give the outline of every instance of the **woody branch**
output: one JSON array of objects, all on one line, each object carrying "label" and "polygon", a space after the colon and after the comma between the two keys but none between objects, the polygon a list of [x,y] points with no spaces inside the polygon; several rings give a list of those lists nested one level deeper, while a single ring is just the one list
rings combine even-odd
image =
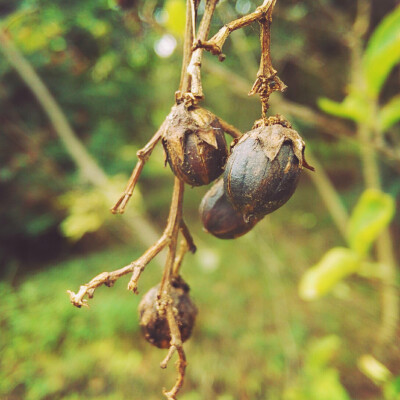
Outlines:
[{"label": "woody branch", "polygon": [[265,0],[263,4],[257,8],[254,12],[237,19],[223,26],[210,40],[206,41],[196,41],[194,48],[202,48],[210,52],[215,55],[222,55],[222,48],[225,42],[231,33],[238,29],[243,28],[255,22],[260,20],[265,17],[271,6],[273,7],[277,0]]}]

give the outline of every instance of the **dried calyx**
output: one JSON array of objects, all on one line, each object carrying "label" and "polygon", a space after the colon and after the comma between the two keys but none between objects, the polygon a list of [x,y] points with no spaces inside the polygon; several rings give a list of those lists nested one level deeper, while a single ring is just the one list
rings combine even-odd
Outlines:
[{"label": "dried calyx", "polygon": [[209,233],[221,239],[233,239],[242,236],[252,229],[259,220],[253,219],[250,221],[246,221],[243,215],[233,208],[225,193],[223,179],[217,181],[205,195],[202,200],[199,210],[204,229]]},{"label": "dried calyx", "polygon": [[303,167],[314,169],[306,163],[304,156],[305,143],[298,133],[290,127],[289,123],[280,118],[273,118],[270,125],[262,125],[253,129],[242,136],[235,144],[231,155],[228,160],[224,176],[225,193],[235,209],[244,215],[246,220],[259,219],[277,209],[287,202],[296,189]]},{"label": "dried calyx", "polygon": [[166,158],[172,170],[177,177],[186,183],[193,186],[198,186],[205,185],[213,181],[221,175],[228,156],[228,152],[223,130],[216,116],[210,112],[198,106],[193,106],[188,108],[182,103],[173,107],[171,112],[168,117],[168,126],[163,135],[162,141],[166,154]]},{"label": "dried calyx", "polygon": [[[157,347],[165,349],[170,347],[171,336],[170,329],[166,315],[165,310],[159,303],[158,298],[159,284],[148,291],[142,299],[139,305],[140,324],[142,332],[148,342]],[[171,285],[170,296],[176,320],[180,333],[182,342],[185,342],[191,335],[197,313],[197,308],[189,296],[189,286],[184,282],[182,278],[178,277],[171,281]]]}]

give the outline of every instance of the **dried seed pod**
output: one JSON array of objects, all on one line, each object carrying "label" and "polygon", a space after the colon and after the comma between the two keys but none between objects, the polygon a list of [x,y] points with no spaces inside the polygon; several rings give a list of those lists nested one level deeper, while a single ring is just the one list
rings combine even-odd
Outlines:
[{"label": "dried seed pod", "polygon": [[186,183],[193,186],[199,186],[208,184],[217,178],[222,174],[228,156],[228,152],[223,130],[216,116],[210,112],[200,107],[193,107],[187,110],[183,102],[179,105],[174,106],[168,117],[169,122],[168,127],[163,136],[162,141],[166,154],[167,160],[172,170],[177,177]]},{"label": "dried seed pod", "polygon": [[225,194],[223,179],[218,180],[204,196],[200,205],[199,211],[203,225],[206,231],[221,239],[233,239],[242,236],[252,229],[258,221],[255,218],[250,221],[246,221],[243,215],[239,212],[235,210]]},{"label": "dried seed pod", "polygon": [[277,123],[272,125],[264,126],[254,129],[243,135],[235,145],[227,163],[224,175],[224,187],[228,198],[234,207],[245,216],[246,220],[258,219],[274,211],[287,202],[294,192],[298,183],[303,166],[312,169],[304,159],[304,153],[305,143],[296,131]]},{"label": "dried seed pod", "polygon": [[[159,284],[148,291],[142,299],[139,305],[140,325],[143,333],[147,341],[159,348],[169,348],[171,339],[170,331],[165,311],[161,313],[158,308],[157,299]],[[195,305],[189,297],[189,287],[180,277],[171,281],[171,290],[170,294],[172,299],[175,316],[180,332],[182,342],[185,342],[191,335],[197,313],[197,309]]]}]

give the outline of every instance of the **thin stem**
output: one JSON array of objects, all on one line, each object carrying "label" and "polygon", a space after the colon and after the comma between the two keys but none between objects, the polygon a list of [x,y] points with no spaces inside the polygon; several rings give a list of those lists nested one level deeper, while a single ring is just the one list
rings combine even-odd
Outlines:
[{"label": "thin stem", "polygon": [[171,272],[173,262],[175,258],[176,245],[178,230],[180,223],[182,212],[183,188],[183,183],[176,178],[174,179],[179,182],[177,190],[177,181],[175,185],[168,222],[163,234],[157,242],[152,246],[138,259],[127,266],[111,272],[104,272],[98,275],[86,284],[81,286],[78,293],[67,291],[70,296],[70,300],[72,304],[78,307],[87,306],[87,302],[84,298],[87,294],[88,298],[92,298],[95,290],[101,285],[112,286],[116,280],[125,275],[132,272],[132,277],[128,285],[128,289],[136,293],[138,281],[147,264],[164,248],[168,245],[170,246],[169,259],[167,257],[166,270]]},{"label": "thin stem", "polygon": [[247,26],[263,18],[266,14],[271,6],[277,0],[265,0],[263,4],[257,8],[254,12],[237,19],[223,26],[209,41],[205,41],[196,43],[196,47],[201,47],[215,55],[218,55],[222,53],[222,48],[226,40],[230,34],[236,30]]},{"label": "thin stem", "polygon": [[197,249],[192,236],[186,224],[182,218],[180,228],[181,232],[187,243],[189,251],[194,254],[195,253]]},{"label": "thin stem", "polygon": [[193,25],[194,27],[193,16],[193,12],[196,17],[196,9],[192,11],[192,7],[196,7],[191,0],[187,0],[186,5],[186,20],[184,41],[183,52],[183,57],[181,71],[181,76],[180,81],[179,88],[176,94],[177,100],[183,93],[187,92],[190,86],[190,77],[187,72],[187,68],[189,64],[191,58],[192,52],[192,47],[194,34]]},{"label": "thin stem", "polygon": [[262,118],[266,120],[266,114],[269,107],[268,103],[270,95],[275,91],[279,91],[283,92],[286,88],[286,86],[277,75],[277,71],[273,68],[272,64],[270,51],[271,37],[272,14],[276,1],[277,0],[273,0],[265,16],[260,19],[259,21],[261,28],[260,34],[261,50],[261,56],[260,65],[256,80],[251,90],[250,90],[249,95],[253,95],[259,92],[262,106]]},{"label": "thin stem", "polygon": [[189,250],[189,245],[186,239],[185,238],[181,240],[174,262],[172,274],[175,277],[179,275],[179,272],[185,255]]},{"label": "thin stem", "polygon": [[[252,49],[248,44],[248,40],[246,34],[244,30],[240,30],[236,32],[235,39],[231,43],[233,51],[238,55],[238,60],[241,64],[242,68],[240,69],[245,72],[245,76],[252,76],[256,75],[258,68],[258,63],[255,57],[254,53]],[[217,11],[220,18],[221,19],[230,21],[236,17],[233,6],[229,2],[225,1],[226,2],[221,3]],[[247,92],[247,89],[244,90]]]},{"label": "thin stem", "polygon": [[168,400],[176,400],[176,396],[181,388],[184,382],[185,373],[187,364],[186,357],[185,353],[182,346],[180,332],[175,320],[174,313],[171,305],[169,305],[167,309],[167,318],[171,332],[171,336],[172,338],[171,343],[176,343],[171,346],[172,350],[170,353],[177,351],[178,355],[178,360],[176,364],[178,375],[177,379],[173,387],[169,392],[164,390],[164,394]]},{"label": "thin stem", "polygon": [[[256,21],[260,22],[261,28],[261,32],[260,36],[261,44],[261,57],[260,66],[255,83],[253,85],[249,95],[259,93],[261,98],[262,108],[262,117],[266,119],[266,113],[268,109],[268,102],[270,94],[275,91],[284,91],[286,86],[277,75],[277,71],[272,66],[270,54],[270,28],[272,20],[272,12],[277,0],[265,0],[262,6],[258,7],[256,11],[241,18],[234,20],[226,25],[215,35],[208,41],[199,36],[195,48],[188,70],[192,77],[192,92],[195,98],[202,98],[203,96],[200,79],[201,54],[200,50],[203,48],[210,51],[214,54],[218,55],[222,55],[222,47],[230,33],[237,29],[242,28]],[[220,60],[222,62],[223,56]]]},{"label": "thin stem", "polygon": [[175,384],[170,391],[164,391],[164,395],[171,400],[175,400],[176,396],[183,384],[187,362],[185,354],[183,349],[181,336],[173,306],[173,302],[171,296],[171,280],[173,276],[173,271],[176,255],[177,245],[177,241],[179,230],[186,226],[182,221],[182,213],[184,186],[182,181],[175,177],[172,202],[167,226],[170,232],[170,236],[169,249],[162,279],[158,295],[160,310],[165,310],[169,327],[171,338],[169,353],[161,364],[161,368],[165,368],[173,353],[177,351],[179,357],[177,364],[178,376]]},{"label": "thin stem", "polygon": [[195,1],[197,0],[191,0],[190,3],[191,18],[192,26],[192,34],[194,35],[196,31],[196,22],[197,10],[198,2]]},{"label": "thin stem", "polygon": [[89,299],[93,297],[95,289],[102,285],[111,286],[121,277],[129,273],[133,272],[134,276],[129,283],[129,289],[137,293],[137,281],[141,273],[149,262],[170,242],[168,236],[165,232],[159,240],[142,255],[139,259],[124,267],[111,272],[104,272],[98,275],[85,285],[80,286],[78,294],[68,290],[67,292],[70,296],[70,300],[73,305],[79,308],[82,306],[88,306],[88,301],[83,298],[87,295]]},{"label": "thin stem", "polygon": [[167,230],[170,237],[169,249],[160,286],[158,297],[160,298],[164,297],[164,293],[168,294],[168,293],[172,272],[174,262],[176,254],[177,242],[178,235],[181,224],[183,199],[184,187],[184,183],[175,176],[174,183],[173,196],[166,230]]},{"label": "thin stem", "polygon": [[[196,44],[190,62],[188,66],[187,71],[191,78],[191,92],[195,99],[201,99],[204,97],[202,88],[201,77],[201,66],[203,50],[201,47],[196,48]],[[210,29],[211,21],[216,6],[219,0],[207,0],[204,14],[202,19],[200,25],[196,40],[196,43],[201,43],[206,40]]]},{"label": "thin stem", "polygon": [[231,136],[236,139],[236,138],[240,138],[242,135],[242,134],[237,128],[225,121],[220,118],[218,118],[220,124],[225,133],[229,134]]},{"label": "thin stem", "polygon": [[176,347],[171,345],[168,351],[167,355],[164,359],[160,364],[160,368],[164,369],[168,367],[167,366],[169,362],[174,354],[176,350]]},{"label": "thin stem", "polygon": [[271,35],[272,13],[276,3],[276,0],[274,0],[268,10],[265,17],[261,18],[259,22],[261,26],[260,38],[261,44],[261,56],[260,69],[259,74],[266,76],[270,75],[274,75],[276,72],[272,65],[270,50],[271,42]]},{"label": "thin stem", "polygon": [[164,133],[168,123],[166,119],[153,137],[146,145],[144,148],[140,149],[137,153],[138,161],[132,172],[131,176],[129,180],[126,188],[124,192],[119,199],[111,209],[112,214],[120,213],[120,214],[124,213],[126,207],[128,202],[132,195],[137,182],[139,178],[145,163],[146,163],[152,152]]}]

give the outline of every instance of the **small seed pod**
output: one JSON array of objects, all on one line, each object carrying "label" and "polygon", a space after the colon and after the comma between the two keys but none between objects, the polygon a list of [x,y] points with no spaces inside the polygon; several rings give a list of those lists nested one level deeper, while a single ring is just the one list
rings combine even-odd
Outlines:
[{"label": "small seed pod", "polygon": [[304,159],[304,153],[305,143],[296,131],[277,123],[272,125],[264,126],[254,129],[243,135],[235,145],[227,163],[224,175],[224,184],[225,192],[235,209],[242,213],[246,220],[259,219],[277,209],[287,202],[294,192],[298,183],[303,166],[312,169]]},{"label": "small seed pod", "polygon": [[202,200],[199,210],[202,222],[205,230],[220,239],[233,239],[242,236],[252,229],[258,220],[254,219],[246,222],[242,214],[234,209],[232,205],[225,195],[223,179],[217,181],[205,195]]},{"label": "small seed pod", "polygon": [[[142,332],[148,342],[159,348],[169,348],[171,339],[170,331],[166,315],[166,311],[160,312],[157,299],[159,284],[148,291],[142,299],[139,305],[140,324]],[[197,309],[195,305],[189,297],[189,287],[180,277],[172,281],[170,294],[173,304],[173,308],[175,316],[180,332],[182,342],[185,342],[191,335],[197,313]]]},{"label": "small seed pod", "polygon": [[183,102],[179,105],[174,106],[168,117],[168,126],[163,136],[162,141],[166,155],[166,158],[172,170],[177,177],[186,183],[193,186],[199,186],[208,184],[217,178],[222,174],[228,156],[228,152],[223,130],[216,116],[210,112],[200,107],[193,107],[187,110]]}]

